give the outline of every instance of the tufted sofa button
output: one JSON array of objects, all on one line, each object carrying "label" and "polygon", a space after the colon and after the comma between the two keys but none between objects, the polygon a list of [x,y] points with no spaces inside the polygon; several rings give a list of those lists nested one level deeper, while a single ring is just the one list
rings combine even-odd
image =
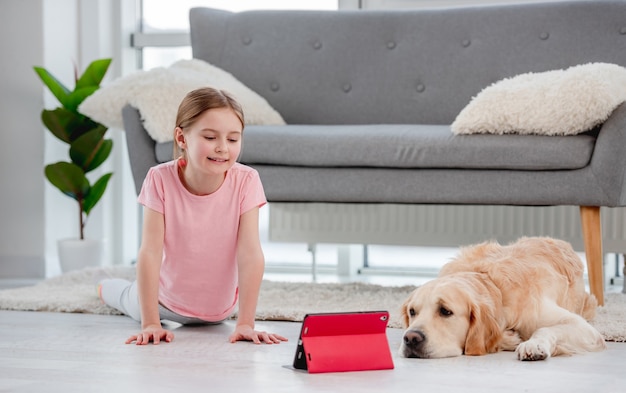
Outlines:
[{"label": "tufted sofa button", "polygon": [[420,93],[425,91],[425,85],[421,83],[418,83],[416,86],[416,91]]},{"label": "tufted sofa button", "polygon": [[549,37],[549,33],[545,32],[542,32],[539,37],[540,37],[541,40],[547,40]]},{"label": "tufted sofa button", "polygon": [[276,82],[272,82],[270,85],[270,89],[275,92],[279,90],[280,89],[280,85]]},{"label": "tufted sofa button", "polygon": [[247,37],[243,37],[242,40],[243,44],[246,45],[246,46],[251,44],[252,43],[252,39],[250,37],[246,36]]},{"label": "tufted sofa button", "polygon": [[390,42],[387,42],[386,47],[391,50],[392,49],[393,49],[397,46],[396,42],[392,41],[388,41]]},{"label": "tufted sofa button", "polygon": [[621,35],[626,35],[626,27],[622,27],[619,32],[620,32]]},{"label": "tufted sofa button", "polygon": [[349,83],[345,83],[342,87],[343,91],[346,93],[350,92],[352,88],[351,84]]},{"label": "tufted sofa button", "polygon": [[461,44],[462,44],[462,46],[466,48],[470,46],[471,44],[471,40],[467,39],[465,40],[463,40]]},{"label": "tufted sofa button", "polygon": [[322,48],[322,43],[319,41],[315,41],[312,46],[316,50],[318,50]]}]

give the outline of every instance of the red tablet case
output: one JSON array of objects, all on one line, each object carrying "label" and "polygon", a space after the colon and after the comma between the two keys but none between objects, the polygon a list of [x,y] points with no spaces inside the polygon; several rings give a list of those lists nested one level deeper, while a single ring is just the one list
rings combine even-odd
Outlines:
[{"label": "red tablet case", "polygon": [[303,321],[298,346],[294,360],[294,368],[306,370],[311,373],[394,369],[394,366],[386,334],[386,329],[390,313],[386,311],[370,311],[364,312],[307,314]]}]

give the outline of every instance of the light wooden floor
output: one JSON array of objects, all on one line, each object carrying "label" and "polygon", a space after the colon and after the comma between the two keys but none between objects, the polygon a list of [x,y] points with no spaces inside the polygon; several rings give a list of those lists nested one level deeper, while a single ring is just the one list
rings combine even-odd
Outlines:
[{"label": "light wooden floor", "polygon": [[395,370],[311,375],[290,369],[301,324],[286,322],[260,322],[259,328],[279,333],[291,339],[287,344],[258,346],[248,343],[229,344],[226,339],[232,328],[232,321],[218,326],[182,327],[175,330],[176,338],[172,343],[139,347],[123,343],[126,337],[137,332],[138,325],[127,317],[57,313],[0,311],[0,392],[183,392],[188,391],[219,392],[457,392],[626,392],[626,374],[623,370],[626,357],[626,343],[610,343],[605,352],[565,357],[559,357],[539,362],[519,362],[511,352],[477,357],[464,357],[430,360],[400,358],[396,353],[402,336],[400,329],[388,329],[388,337],[395,364]]},{"label": "light wooden floor", "polygon": [[[138,324],[126,317],[79,314],[0,311],[0,392],[115,392],[183,392],[187,391],[218,392],[335,392],[339,393],[382,392],[415,393],[430,392],[603,392],[626,392],[626,374],[623,370],[626,359],[626,343],[608,343],[607,351],[569,357],[559,357],[540,362],[519,362],[511,352],[482,356],[429,360],[400,358],[397,352],[403,332],[398,329],[389,329],[387,333],[395,365],[395,370],[311,375],[291,369],[300,324],[285,322],[259,322],[258,328],[282,334],[291,340],[287,343],[270,346],[257,346],[247,343],[230,344],[226,341],[234,322],[208,327],[183,327],[175,330],[176,338],[173,343],[141,347],[123,344],[127,336],[138,332]],[[382,285],[419,284],[415,277],[361,276],[360,280]],[[296,275],[269,273],[265,278],[292,281],[310,281],[310,275]],[[33,284],[16,280],[0,281],[0,288]],[[340,282],[337,274],[319,276],[319,282]],[[621,291],[621,284],[606,287],[607,291]]]}]

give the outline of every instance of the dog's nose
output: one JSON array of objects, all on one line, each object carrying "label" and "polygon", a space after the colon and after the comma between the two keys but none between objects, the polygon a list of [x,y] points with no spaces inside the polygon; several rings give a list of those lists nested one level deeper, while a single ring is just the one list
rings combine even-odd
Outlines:
[{"label": "dog's nose", "polygon": [[403,340],[405,345],[414,349],[422,346],[425,340],[425,336],[424,333],[418,330],[410,330],[405,332]]}]

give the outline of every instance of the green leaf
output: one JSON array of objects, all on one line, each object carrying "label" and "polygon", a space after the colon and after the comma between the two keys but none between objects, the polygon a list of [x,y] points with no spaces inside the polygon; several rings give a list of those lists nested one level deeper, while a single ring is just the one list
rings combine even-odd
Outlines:
[{"label": "green leaf", "polygon": [[112,60],[113,59],[100,59],[92,62],[86,69],[82,76],[77,80],[76,84],[75,89],[78,89],[88,87],[98,87],[105,75]]},{"label": "green leaf", "polygon": [[103,125],[99,127],[89,131],[75,140],[71,145],[70,150],[70,156],[73,162],[82,168],[85,173],[86,173],[100,166],[108,157],[112,149],[113,141],[104,139],[104,135],[107,130]]},{"label": "green leaf", "polygon": [[80,202],[89,191],[90,190],[90,186],[89,182],[81,168],[74,164],[66,162],[59,162],[47,165],[45,168],[45,174],[48,180],[57,188],[66,195],[67,195]]},{"label": "green leaf", "polygon": [[98,179],[91,188],[89,192],[85,198],[83,205],[83,209],[86,215],[88,215],[93,207],[94,207],[101,198],[105,191],[107,186],[108,182],[112,175],[112,173],[107,173]]},{"label": "green leaf", "polygon": [[79,105],[89,96],[95,92],[100,87],[96,86],[87,87],[76,89],[67,96],[66,103],[66,108],[76,113],[79,113],[78,110]]},{"label": "green leaf", "polygon": [[66,104],[67,96],[71,91],[66,87],[50,73],[42,67],[34,67],[35,71],[43,82],[62,105],[65,106]]},{"label": "green leaf", "polygon": [[66,143],[70,144],[81,136],[90,131],[96,129],[106,130],[106,127],[92,120],[86,116],[73,112],[61,107],[51,110],[42,110],[42,121],[46,127],[58,138]]},{"label": "green leaf", "polygon": [[100,146],[95,152],[89,166],[84,171],[89,172],[98,167],[107,159],[111,152],[113,147],[113,141],[109,139],[105,139]]},{"label": "green leaf", "polygon": [[82,136],[91,131],[95,129],[105,131],[107,128],[99,123],[95,122],[89,118],[81,114],[75,116],[74,122],[72,124],[70,139],[72,143]]},{"label": "green leaf", "polygon": [[41,114],[42,122],[51,133],[59,139],[69,144],[71,140],[71,135],[69,132],[72,128],[70,125],[74,120],[76,116],[75,114],[61,107],[54,110],[43,110]]}]

